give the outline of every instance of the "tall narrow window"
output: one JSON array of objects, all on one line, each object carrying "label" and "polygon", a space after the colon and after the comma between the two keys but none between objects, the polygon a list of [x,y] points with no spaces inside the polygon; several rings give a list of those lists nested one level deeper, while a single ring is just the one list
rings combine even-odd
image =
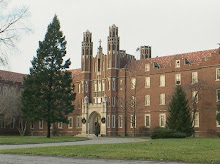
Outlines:
[{"label": "tall narrow window", "polygon": [[137,127],[136,126],[136,117],[133,115],[132,114],[130,118],[131,122],[131,128]]},{"label": "tall narrow window", "polygon": [[98,72],[100,72],[101,68],[101,63],[99,58],[98,61],[98,66],[97,64],[98,68]]},{"label": "tall narrow window", "polygon": [[196,103],[198,103],[198,93],[197,95],[198,91],[193,91],[192,94],[192,101]]},{"label": "tall narrow window", "polygon": [[58,129],[62,129],[62,122],[58,122]]},{"label": "tall narrow window", "polygon": [[194,127],[199,127],[199,112],[196,112],[195,114],[195,118],[193,122]]},{"label": "tall narrow window", "polygon": [[122,115],[119,115],[118,118],[118,128],[122,128]]},{"label": "tall narrow window", "polygon": [[111,79],[108,79],[108,90],[112,89],[111,88]]},{"label": "tall narrow window", "polygon": [[115,107],[115,97],[112,97],[112,106]]},{"label": "tall narrow window", "polygon": [[69,121],[68,125],[68,129],[72,129],[73,127],[73,118],[72,117],[68,117],[68,121]]},{"label": "tall narrow window", "polygon": [[102,80],[102,91],[105,91],[105,80]]},{"label": "tall narrow window", "polygon": [[34,129],[34,124],[32,120],[30,123],[30,129]]},{"label": "tall narrow window", "polygon": [[161,75],[160,78],[160,87],[164,87],[165,85],[165,75]]},{"label": "tall narrow window", "polygon": [[123,102],[122,97],[119,97],[119,106],[122,107],[123,106]]},{"label": "tall narrow window", "polygon": [[[220,121],[217,121],[216,119],[216,126],[219,127],[220,127]],[[220,112],[216,111],[216,115]]]},{"label": "tall narrow window", "polygon": [[107,128],[110,128],[110,115],[107,115]]},{"label": "tall narrow window", "polygon": [[176,74],[175,77],[175,83],[176,85],[180,85],[181,83],[181,74]]},{"label": "tall narrow window", "polygon": [[112,115],[112,128],[115,128],[115,115]]},{"label": "tall narrow window", "polygon": [[78,86],[78,91],[80,94],[81,90],[81,83],[79,83]]},{"label": "tall narrow window", "polygon": [[150,95],[145,95],[145,106],[150,106]]},{"label": "tall narrow window", "polygon": [[146,77],[145,80],[145,88],[150,88],[150,77]]},{"label": "tall narrow window", "polygon": [[43,120],[40,120],[39,123],[39,129],[43,129]]},{"label": "tall narrow window", "polygon": [[196,72],[192,72],[192,84],[198,83],[198,73]]},{"label": "tall narrow window", "polygon": [[86,81],[85,84],[85,92],[88,93],[88,81]]},{"label": "tall narrow window", "polygon": [[131,96],[131,107],[134,107],[136,103],[136,99],[135,96]]},{"label": "tall narrow window", "polygon": [[150,128],[150,114],[145,114],[145,126],[148,128]]},{"label": "tall narrow window", "polygon": [[95,79],[94,84],[94,91],[97,92],[97,81]]},{"label": "tall narrow window", "polygon": [[115,82],[115,78],[113,78],[112,81],[112,90],[115,90],[115,86],[116,86]]},{"label": "tall narrow window", "polygon": [[217,68],[216,71],[216,80],[220,80],[220,68]]},{"label": "tall narrow window", "polygon": [[216,97],[218,103],[220,100],[220,89],[217,89],[216,92]]},{"label": "tall narrow window", "polygon": [[98,80],[98,90],[100,93],[101,89],[101,80]]},{"label": "tall narrow window", "polygon": [[159,123],[160,127],[165,127],[166,123],[166,115],[164,114],[160,114],[159,116],[159,120],[160,122]]},{"label": "tall narrow window", "polygon": [[160,94],[160,105],[165,105],[165,94]]},{"label": "tall narrow window", "polygon": [[76,128],[80,128],[81,126],[81,117],[77,116],[76,121]]},{"label": "tall narrow window", "polygon": [[150,71],[150,64],[145,64],[145,72]]},{"label": "tall narrow window", "polygon": [[133,78],[131,80],[131,89],[135,89],[136,84],[136,80],[137,79]]},{"label": "tall narrow window", "polygon": [[119,85],[119,89],[122,90],[122,80],[120,80]]}]

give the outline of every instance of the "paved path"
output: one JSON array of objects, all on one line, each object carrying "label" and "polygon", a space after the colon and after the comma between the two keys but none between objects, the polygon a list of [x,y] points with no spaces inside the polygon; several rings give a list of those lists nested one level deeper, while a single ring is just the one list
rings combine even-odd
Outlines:
[{"label": "paved path", "polygon": [[116,143],[120,143],[137,142],[141,142],[150,140],[148,139],[130,138],[120,138],[102,137],[92,137],[94,138],[89,138],[89,140],[81,141],[70,142],[52,143],[34,144],[15,145],[0,145],[0,150],[2,149],[6,149],[23,148],[37,147],[54,146],[71,145],[80,145],[97,144],[101,144]]},{"label": "paved path", "polygon": [[159,161],[150,161],[132,160],[118,160],[100,159],[88,159],[63,157],[59,157],[41,156],[33,156],[15,155],[10,155],[0,154],[0,163],[3,164],[190,164],[188,163],[177,162]]}]

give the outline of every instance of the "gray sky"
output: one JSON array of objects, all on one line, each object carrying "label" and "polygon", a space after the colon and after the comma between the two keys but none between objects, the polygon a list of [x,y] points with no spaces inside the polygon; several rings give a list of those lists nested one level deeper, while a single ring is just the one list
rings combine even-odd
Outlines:
[{"label": "gray sky", "polygon": [[31,65],[30,61],[36,56],[36,51],[38,47],[38,42],[43,40],[46,32],[48,24],[52,21],[53,16],[57,14],[61,24],[61,29],[66,37],[67,43],[67,57],[71,59],[72,63],[71,68],[80,68],[81,59],[81,44],[84,32],[88,29],[93,35],[93,54],[96,55],[99,44],[99,39],[101,39],[104,53],[106,54],[108,30],[110,25],[114,24],[119,27],[120,45],[120,49],[124,50],[128,53],[139,57],[139,52],[135,52],[137,47],[143,45],[148,45],[152,46],[152,57],[169,55],[187,52],[197,51],[218,48],[217,43],[220,43],[220,0],[13,0],[17,6],[24,5],[28,7],[31,13],[30,20],[33,32],[27,35],[23,36],[18,45],[19,52],[9,57],[9,66],[2,69],[23,73],[29,73],[29,69]]}]

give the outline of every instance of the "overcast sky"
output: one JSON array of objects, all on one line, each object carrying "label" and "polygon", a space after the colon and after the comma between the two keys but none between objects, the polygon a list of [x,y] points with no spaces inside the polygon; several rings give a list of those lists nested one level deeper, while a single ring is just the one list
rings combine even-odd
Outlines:
[{"label": "overcast sky", "polygon": [[0,69],[5,69],[11,71],[23,73],[29,73],[29,69],[31,65],[30,61],[36,56],[36,51],[38,47],[38,41],[43,41],[48,25],[56,13],[61,23],[61,29],[66,37],[67,43],[67,57],[71,59],[72,63],[71,68],[80,68],[81,58],[81,44],[83,37],[83,32],[89,30],[93,36],[93,54],[96,55],[99,42],[101,38],[104,53],[106,54],[107,44],[107,39],[109,27],[113,24],[119,27],[120,45],[120,49],[124,50],[128,53],[139,57],[139,52],[135,52],[137,47],[143,45],[148,45],[152,46],[152,57],[169,55],[187,52],[197,51],[217,48],[220,41],[220,0],[12,0],[18,6],[24,5],[28,7],[31,14],[29,19],[32,29],[32,33],[23,36],[18,46],[19,52],[9,57],[9,66]]}]

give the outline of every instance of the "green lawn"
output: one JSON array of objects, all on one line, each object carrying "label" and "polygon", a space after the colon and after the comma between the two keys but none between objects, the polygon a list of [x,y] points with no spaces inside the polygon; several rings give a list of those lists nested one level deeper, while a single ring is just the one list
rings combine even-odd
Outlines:
[{"label": "green lawn", "polygon": [[201,163],[209,162],[220,163],[220,138],[188,138],[186,139],[160,139],[143,142],[134,143],[116,144],[94,145],[86,145],[64,146],[50,147],[32,148],[22,149],[4,150],[0,150],[0,153],[11,154],[19,154],[42,155],[64,156],[81,157],[99,158],[122,159],[133,159],[148,160],[146,159],[155,160],[166,160],[175,161],[198,162],[203,162]]},{"label": "green lawn", "polygon": [[0,145],[3,144],[26,144],[45,143],[60,142],[71,141],[84,140],[88,138],[81,137],[65,136],[59,137],[55,137],[47,138],[44,136],[23,136],[25,137],[19,136],[0,136]]}]

